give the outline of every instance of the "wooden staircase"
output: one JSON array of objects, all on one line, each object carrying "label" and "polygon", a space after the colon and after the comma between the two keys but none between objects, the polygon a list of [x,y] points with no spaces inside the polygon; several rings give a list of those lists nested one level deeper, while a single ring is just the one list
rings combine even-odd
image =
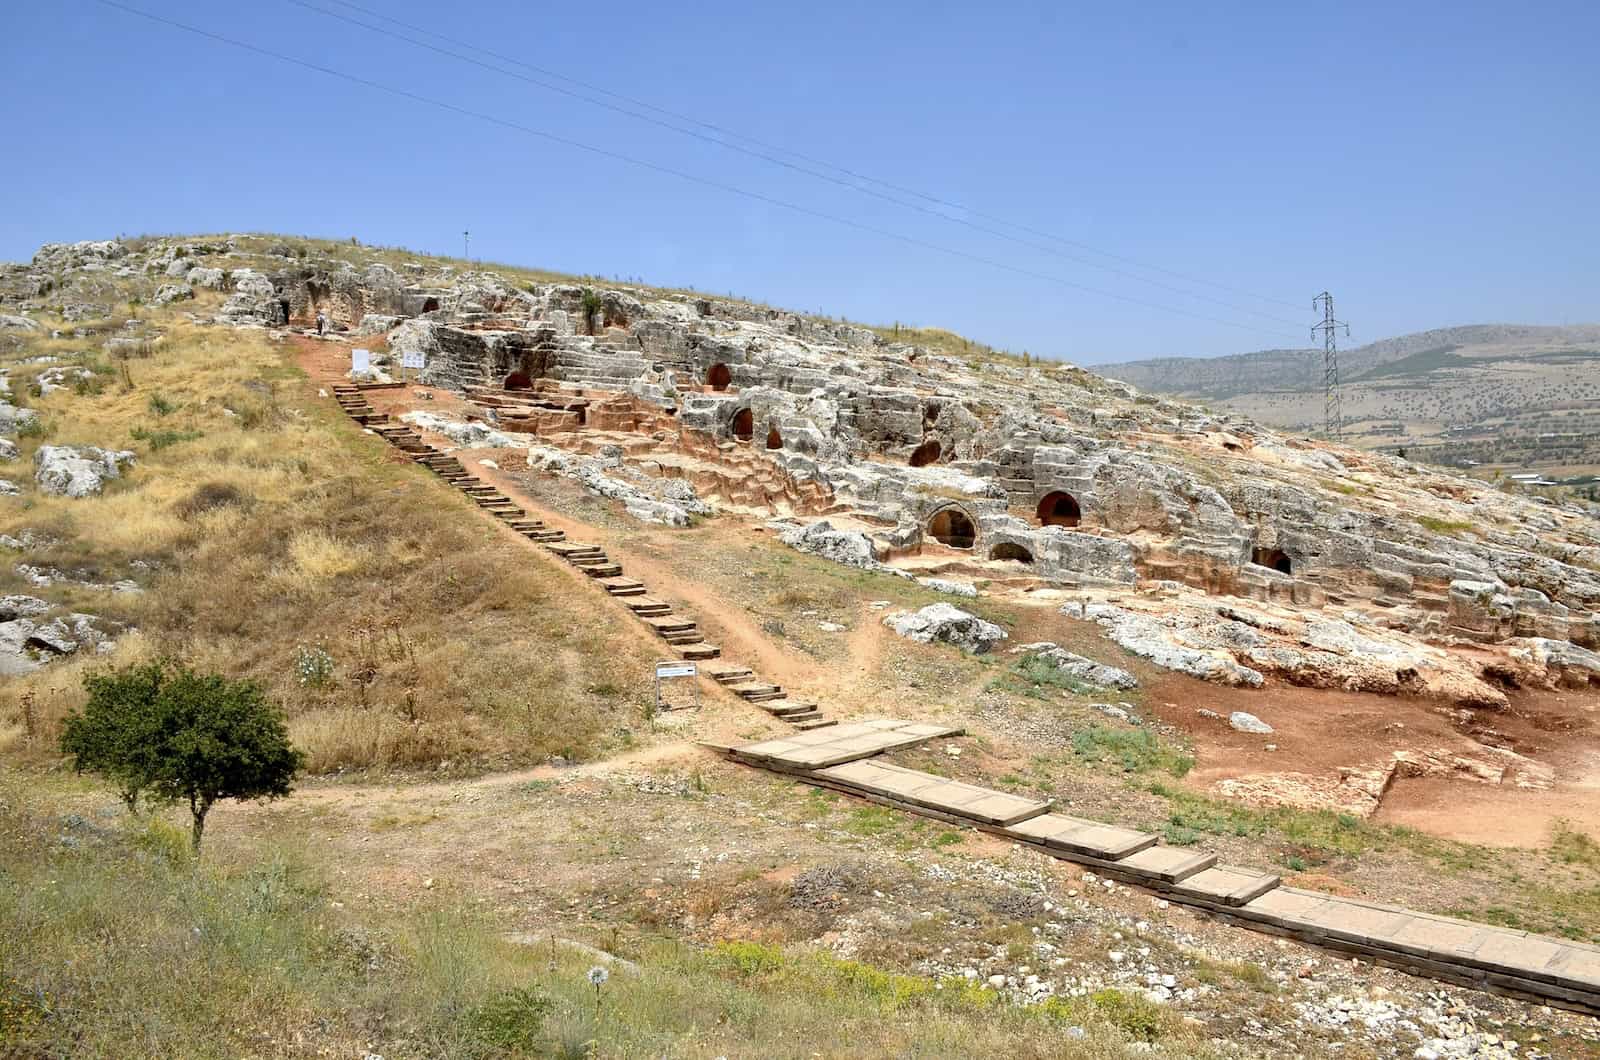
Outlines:
[{"label": "wooden staircase", "polygon": [[386,414],[375,411],[362,393],[373,385],[345,384],[333,386],[334,397],[346,413],[467,496],[475,505],[592,578],[611,595],[620,598],[627,609],[688,661],[714,663],[702,671],[749,703],[801,730],[835,725],[835,720],[824,717],[816,704],[791,701],[779,686],[760,681],[749,668],[714,662],[721,657],[720,647],[706,642],[694,619],[675,613],[670,603],[648,596],[644,583],[625,577],[622,566],[597,545],[567,540],[564,531],[547,527],[495,487],[478,479],[454,455],[430,446],[409,426],[392,422]]}]

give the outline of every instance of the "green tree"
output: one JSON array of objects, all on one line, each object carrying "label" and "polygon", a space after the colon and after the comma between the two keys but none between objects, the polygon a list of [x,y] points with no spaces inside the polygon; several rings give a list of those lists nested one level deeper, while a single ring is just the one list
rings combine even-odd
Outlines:
[{"label": "green tree", "polygon": [[186,668],[154,664],[85,678],[90,699],[84,710],[66,719],[61,749],[75,758],[75,768],[109,777],[132,807],[141,793],[162,801],[187,801],[192,817],[192,845],[198,854],[208,813],[219,799],[248,800],[286,796],[303,757],[289,743],[282,715],[253,680],[234,681],[217,674],[198,674]]},{"label": "green tree", "polygon": [[60,742],[62,751],[74,757],[77,771],[99,774],[114,783],[130,812],[137,812],[139,798],[147,787],[153,764],[150,753],[155,745],[154,705],[164,679],[164,669],[158,663],[85,676],[84,683],[89,698],[83,710],[66,717]]}]

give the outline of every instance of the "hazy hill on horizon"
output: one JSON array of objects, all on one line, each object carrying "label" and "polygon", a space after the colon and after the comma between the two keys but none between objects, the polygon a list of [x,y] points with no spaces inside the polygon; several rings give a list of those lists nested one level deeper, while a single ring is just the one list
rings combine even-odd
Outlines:
[{"label": "hazy hill on horizon", "polygon": [[[1340,350],[1341,398],[1348,440],[1368,446],[1405,447],[1414,455],[1452,465],[1541,470],[1560,475],[1584,475],[1600,469],[1600,323],[1557,326],[1493,323],[1429,329]],[[1159,358],[1096,366],[1096,372],[1151,392],[1200,400],[1286,429],[1321,430],[1323,410],[1321,348],[1273,349],[1210,358]]]}]

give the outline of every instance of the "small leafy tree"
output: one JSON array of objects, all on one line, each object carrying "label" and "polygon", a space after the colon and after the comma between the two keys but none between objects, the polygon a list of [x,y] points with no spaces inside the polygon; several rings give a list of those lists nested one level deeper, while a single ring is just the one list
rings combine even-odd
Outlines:
[{"label": "small leafy tree", "polygon": [[289,794],[293,777],[303,758],[290,744],[282,715],[253,680],[234,681],[217,674],[199,674],[183,667],[153,664],[85,678],[90,697],[83,711],[66,719],[61,749],[75,757],[75,768],[111,778],[132,808],[142,792],[161,801],[187,801],[192,817],[192,844],[198,854],[208,813],[218,799],[271,799]]},{"label": "small leafy tree", "polygon": [[153,764],[148,756],[155,742],[154,706],[165,673],[159,664],[131,667],[115,672],[90,674],[83,680],[89,698],[83,710],[65,718],[60,743],[62,751],[74,757],[74,767],[80,772],[94,772],[112,782],[131,813],[137,811],[139,798],[148,784]]}]

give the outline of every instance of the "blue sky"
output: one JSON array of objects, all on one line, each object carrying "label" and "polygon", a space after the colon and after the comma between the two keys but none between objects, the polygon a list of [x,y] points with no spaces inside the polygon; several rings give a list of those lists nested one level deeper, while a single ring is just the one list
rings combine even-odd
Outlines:
[{"label": "blue sky", "polygon": [[[1477,322],[1572,323],[1599,319],[1600,239],[1600,5],[1589,3],[1094,4],[530,4],[488,0],[354,0],[385,16],[945,202],[922,213],[341,21],[288,0],[229,6],[192,0],[118,0],[143,10],[523,127],[514,129],[238,49],[86,0],[12,7],[0,45],[0,90],[12,106],[6,137],[17,148],[0,171],[0,260],[26,260],[40,243],[150,232],[278,231],[458,253],[470,229],[473,257],[728,292],[860,320],[945,326],[1004,347],[1087,363],[1306,344],[1312,294],[1331,288],[1356,343],[1423,328]],[[530,128],[765,196],[757,200],[523,132]],[[1019,243],[974,229],[991,217],[1030,228]],[[551,78],[435,39],[431,42],[526,77]],[[343,0],[305,2],[380,26]]]}]

